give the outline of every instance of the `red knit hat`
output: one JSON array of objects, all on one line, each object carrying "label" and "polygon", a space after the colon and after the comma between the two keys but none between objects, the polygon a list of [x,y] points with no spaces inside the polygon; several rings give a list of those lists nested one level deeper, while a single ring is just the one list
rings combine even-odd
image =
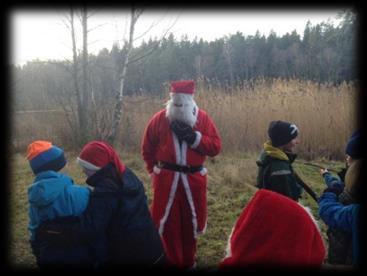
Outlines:
[{"label": "red knit hat", "polygon": [[105,166],[109,163],[113,163],[117,169],[122,175],[125,169],[125,165],[121,161],[116,151],[108,144],[104,142],[100,141],[92,141],[85,145],[82,150],[77,159],[78,163],[83,167],[90,170],[98,170]]},{"label": "red knit hat", "polygon": [[236,223],[231,235],[229,243],[229,256],[224,259],[220,264],[221,268],[232,267],[252,266],[271,267],[320,267],[324,259],[326,251],[319,229],[310,214],[300,205],[294,201],[278,193],[263,189],[260,189],[254,196],[245,208]]},{"label": "red knit hat", "polygon": [[185,80],[183,81],[175,81],[171,82],[171,92],[174,93],[180,93],[189,94],[193,95],[195,87],[195,82],[192,80]]}]

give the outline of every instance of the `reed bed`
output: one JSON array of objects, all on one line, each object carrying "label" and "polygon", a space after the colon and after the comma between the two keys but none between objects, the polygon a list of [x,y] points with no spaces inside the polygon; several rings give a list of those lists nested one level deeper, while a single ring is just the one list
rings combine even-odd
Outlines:
[{"label": "reed bed", "polygon": [[[320,84],[309,81],[272,79],[270,80],[258,79],[244,82],[234,88],[221,87],[206,80],[198,80],[195,98],[199,107],[207,111],[215,122],[221,136],[223,145],[223,151],[229,153],[258,152],[267,138],[267,130],[270,120],[287,120],[295,123],[300,129],[300,136],[299,154],[306,159],[322,158],[339,160],[343,159],[345,144],[351,134],[356,129],[358,88],[355,83],[342,83],[338,85]],[[68,127],[65,115],[61,112],[50,114],[13,114],[11,128],[13,148],[17,151],[23,151],[28,143],[36,139],[49,139],[64,147],[70,146],[70,139],[72,132]],[[139,150],[144,129],[153,114],[163,108],[168,96],[168,90],[155,97],[149,96],[124,96],[123,115],[116,145],[133,151]]]}]

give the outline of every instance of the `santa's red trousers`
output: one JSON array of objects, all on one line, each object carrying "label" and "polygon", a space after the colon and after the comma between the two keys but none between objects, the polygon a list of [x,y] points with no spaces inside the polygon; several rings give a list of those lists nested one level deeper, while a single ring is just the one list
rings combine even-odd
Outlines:
[{"label": "santa's red trousers", "polygon": [[195,264],[196,244],[196,240],[193,233],[192,214],[184,189],[183,184],[179,181],[174,200],[167,220],[164,227],[163,238],[163,242],[167,258],[170,265],[181,268],[190,268]]}]

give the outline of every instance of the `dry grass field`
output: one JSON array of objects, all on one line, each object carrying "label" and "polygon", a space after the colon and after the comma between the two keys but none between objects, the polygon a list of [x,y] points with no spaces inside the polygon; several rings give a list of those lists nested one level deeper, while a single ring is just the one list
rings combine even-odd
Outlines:
[{"label": "dry grass field", "polygon": [[[198,237],[198,244],[197,261],[199,269],[215,269],[218,263],[224,256],[228,237],[232,227],[240,213],[257,189],[255,185],[257,168],[255,162],[257,155],[247,154],[243,152],[236,155],[223,155],[215,159],[207,160],[206,165],[208,169],[208,220],[206,233]],[[28,242],[28,233],[27,229],[28,217],[27,187],[33,181],[33,175],[23,154],[15,154],[12,158],[12,168],[10,176],[11,184],[10,207],[10,234],[9,261],[11,266],[16,269],[32,269],[37,267]],[[138,153],[119,150],[120,155],[128,167],[132,169],[144,183],[149,205],[151,204],[152,192],[148,175],[144,169],[144,164]],[[302,178],[319,194],[324,189],[324,185],[317,169],[298,162],[295,167]],[[84,177],[76,162],[76,153],[67,152],[68,164],[64,172],[72,176],[75,182],[84,185]],[[301,202],[306,206],[309,206],[317,219],[317,204],[305,193]],[[318,163],[337,169],[342,167],[344,163],[336,162],[324,162],[320,159]],[[322,221],[318,221],[324,236],[326,227]]]},{"label": "dry grass field", "polygon": [[[198,268],[214,268],[224,255],[228,236],[232,227],[241,211],[256,190],[255,185],[257,168],[255,163],[257,155],[267,138],[267,127],[271,120],[286,120],[294,122],[300,129],[299,159],[316,161],[328,167],[339,168],[343,166],[342,160],[346,141],[355,128],[357,92],[357,85],[343,83],[337,86],[325,84],[321,85],[307,81],[293,80],[286,81],[285,80],[258,80],[251,82],[245,82],[240,86],[230,89],[219,88],[213,85],[199,81],[195,97],[199,106],[208,112],[215,122],[222,138],[223,148],[222,153],[214,159],[207,160],[206,165],[209,171],[208,178],[208,219],[207,232],[198,240]],[[9,260],[14,267],[34,268],[35,264],[28,242],[27,224],[28,218],[27,187],[34,179],[25,157],[26,146],[35,139],[49,139],[66,150],[69,163],[66,172],[74,178],[76,183],[84,183],[84,178],[75,161],[76,152],[72,152],[69,144],[71,132],[62,113],[45,114],[41,113],[29,114],[23,113],[12,116],[12,149],[10,179],[10,235]],[[117,146],[125,163],[134,170],[144,183],[149,201],[151,200],[151,189],[148,176],[144,169],[144,165],[139,153],[140,143],[145,126],[152,115],[163,107],[169,95],[159,98],[152,98],[145,96],[125,97],[123,118],[121,122]],[[324,185],[317,169],[298,162],[295,166],[302,178],[320,194]],[[305,206],[309,206],[317,217],[317,204],[306,194],[302,200]],[[321,230],[325,233],[325,227],[320,220]]]}]

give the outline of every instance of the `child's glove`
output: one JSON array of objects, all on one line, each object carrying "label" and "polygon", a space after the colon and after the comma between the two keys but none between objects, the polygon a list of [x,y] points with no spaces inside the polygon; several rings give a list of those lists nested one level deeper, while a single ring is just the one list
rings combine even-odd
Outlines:
[{"label": "child's glove", "polygon": [[334,188],[343,190],[344,188],[344,184],[338,177],[334,176],[326,169],[321,169],[320,172],[322,175],[328,188]]}]

